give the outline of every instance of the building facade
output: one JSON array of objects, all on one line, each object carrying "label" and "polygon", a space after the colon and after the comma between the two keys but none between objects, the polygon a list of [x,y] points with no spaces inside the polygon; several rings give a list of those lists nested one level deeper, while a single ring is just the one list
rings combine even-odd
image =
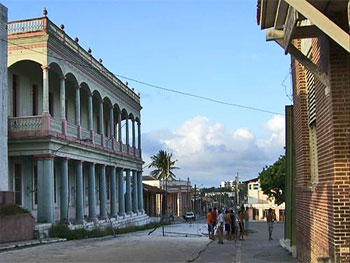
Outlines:
[{"label": "building facade", "polygon": [[8,91],[7,84],[8,86],[7,75],[7,26],[7,8],[0,4],[0,39],[4,40],[0,42],[0,124],[0,147],[1,151],[0,166],[0,191],[8,191],[8,141],[8,127],[7,123],[8,119],[8,112],[7,107],[8,99]]},{"label": "building facade", "polygon": [[[289,188],[288,197],[294,197],[287,202],[291,207],[291,217],[288,222],[295,220],[296,229],[295,238],[298,259],[303,262],[350,262],[350,135],[349,131],[350,121],[350,2],[346,0],[329,1],[301,0],[289,0],[279,1],[259,0],[258,5],[258,21],[262,29],[266,29],[266,39],[277,43],[288,53],[292,56],[291,62],[293,85],[293,107],[287,108],[287,155],[287,168],[289,175]],[[288,132],[288,126],[293,128]]]},{"label": "building facade", "polygon": [[144,184],[159,188],[163,191],[163,195],[157,195],[156,200],[156,214],[161,216],[164,212],[165,206],[164,198],[167,194],[167,206],[168,214],[173,213],[174,216],[182,217],[186,212],[191,210],[191,184],[189,180],[185,181],[186,180],[169,180],[167,184],[164,180],[159,180],[154,178],[150,176],[145,176],[143,180]]},{"label": "building facade", "polygon": [[8,189],[15,192],[16,203],[31,211],[38,222],[53,222],[62,221],[79,222],[120,216],[125,217],[144,213],[143,204],[141,137],[140,96],[118,79],[104,67],[101,60],[96,60],[92,55],[91,48],[87,51],[80,46],[78,38],[73,39],[66,34],[63,25],[59,27],[49,20],[45,9],[42,17],[8,23],[8,142]]},{"label": "building facade", "polygon": [[259,178],[255,178],[246,182],[248,188],[247,193],[247,201],[244,207],[248,208],[248,212],[249,220],[258,220],[256,221],[266,220],[267,211],[271,208],[275,215],[277,221],[284,221],[285,204],[277,205],[274,200],[274,198],[270,198],[264,194],[260,186]]}]

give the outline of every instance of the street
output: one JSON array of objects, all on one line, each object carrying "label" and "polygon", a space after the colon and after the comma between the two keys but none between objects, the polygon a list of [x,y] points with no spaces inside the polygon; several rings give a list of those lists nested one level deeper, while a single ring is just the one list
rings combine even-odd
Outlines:
[{"label": "street", "polygon": [[150,230],[120,235],[115,238],[109,237],[71,241],[5,252],[1,253],[0,258],[0,262],[118,262],[298,262],[279,246],[279,238],[281,238],[283,231],[283,223],[275,223],[274,237],[274,241],[268,241],[266,223],[250,223],[251,228],[254,232],[247,236],[246,241],[226,241],[221,245],[214,241],[210,241],[206,235],[207,229],[204,222],[173,224],[164,228],[164,235],[161,227],[150,234]]}]

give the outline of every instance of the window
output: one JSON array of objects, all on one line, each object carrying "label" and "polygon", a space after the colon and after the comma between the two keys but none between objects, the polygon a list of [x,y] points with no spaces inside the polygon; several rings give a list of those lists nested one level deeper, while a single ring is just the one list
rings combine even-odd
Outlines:
[{"label": "window", "polygon": [[32,85],[32,115],[34,116],[38,115],[38,86],[36,85]]},{"label": "window", "polygon": [[17,75],[13,74],[12,83],[12,105],[13,117],[17,117],[18,115],[18,108],[17,100],[18,94],[17,95],[18,84],[18,79]]},{"label": "window", "polygon": [[14,180],[15,180],[14,184],[15,188],[15,203],[18,205],[22,205],[22,171],[21,167],[22,168],[20,164],[15,164],[15,176]]},{"label": "window", "polygon": [[317,149],[317,138],[316,115],[316,111],[315,90],[315,86],[314,75],[310,71],[306,71],[307,96],[307,111],[308,115],[309,133],[310,160],[310,182],[311,186],[318,183],[318,163],[317,154],[318,156]]},{"label": "window", "polygon": [[49,111],[51,116],[54,117],[54,101],[53,94],[51,91],[49,94]]},{"label": "window", "polygon": [[38,177],[38,172],[37,165],[34,165],[33,170],[33,189],[34,193],[33,198],[33,207],[35,204],[36,206],[38,202],[37,201],[37,195],[38,197],[37,193]]},{"label": "window", "polygon": [[66,98],[65,103],[65,118],[68,122],[68,101]]},{"label": "window", "polygon": [[97,115],[97,134],[101,134],[100,125],[100,115]]},{"label": "window", "polygon": [[250,183],[249,188],[250,191],[252,189],[252,185]]},{"label": "window", "polygon": [[254,190],[259,190],[259,184],[254,184],[253,187]]}]

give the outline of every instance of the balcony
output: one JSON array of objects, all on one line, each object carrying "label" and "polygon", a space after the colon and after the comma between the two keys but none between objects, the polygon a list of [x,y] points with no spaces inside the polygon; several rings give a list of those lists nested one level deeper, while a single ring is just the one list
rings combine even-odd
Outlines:
[{"label": "balcony", "polygon": [[133,158],[142,159],[140,149],[136,149],[120,142],[116,142],[114,138],[104,136],[90,131],[82,127],[70,123],[64,124],[61,120],[47,116],[25,116],[23,117],[11,117],[8,119],[9,133],[9,139],[13,138],[34,137],[52,136],[54,137],[63,138],[69,141],[86,145],[92,147],[102,149],[106,151],[121,155],[125,155]]},{"label": "balcony", "polygon": [[83,60],[86,64],[90,66],[101,74],[112,83],[123,91],[126,95],[139,104],[140,102],[140,96],[133,91],[133,90],[129,88],[112,73],[97,60],[87,51],[78,44],[78,41],[75,41],[64,32],[63,28],[58,27],[45,16],[44,17],[10,22],[8,24],[8,39],[14,39],[26,34],[37,35],[49,35],[54,37],[60,41],[62,45],[63,45],[73,52]]}]

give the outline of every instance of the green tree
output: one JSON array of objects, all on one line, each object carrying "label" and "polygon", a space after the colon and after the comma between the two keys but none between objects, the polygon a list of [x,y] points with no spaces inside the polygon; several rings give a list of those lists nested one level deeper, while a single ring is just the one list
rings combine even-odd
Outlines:
[{"label": "green tree", "polygon": [[165,215],[167,218],[167,190],[168,180],[169,178],[174,179],[176,177],[172,170],[179,169],[179,168],[174,166],[177,161],[178,160],[172,160],[172,154],[167,152],[163,150],[161,150],[155,155],[151,156],[151,160],[152,160],[151,164],[149,164],[148,168],[155,168],[155,169],[151,171],[151,175],[159,180],[165,180],[166,184],[165,185],[166,190],[165,188],[166,193],[164,202],[165,208],[164,210],[163,208],[163,214],[165,211]]},{"label": "green tree", "polygon": [[275,198],[275,202],[279,205],[285,202],[285,195],[284,197],[285,189],[286,163],[285,155],[279,157],[279,159],[272,165],[264,167],[262,171],[259,174],[260,185],[264,193],[271,198]]},{"label": "green tree", "polygon": [[175,179],[175,177],[176,177],[172,170],[179,169],[179,168],[174,166],[177,161],[178,160],[171,160],[172,158],[172,154],[167,152],[163,150],[161,150],[155,155],[151,156],[151,160],[152,160],[151,164],[149,164],[148,168],[155,168],[155,169],[151,171],[151,175],[156,178],[160,180],[166,180],[170,177],[171,179]]}]

